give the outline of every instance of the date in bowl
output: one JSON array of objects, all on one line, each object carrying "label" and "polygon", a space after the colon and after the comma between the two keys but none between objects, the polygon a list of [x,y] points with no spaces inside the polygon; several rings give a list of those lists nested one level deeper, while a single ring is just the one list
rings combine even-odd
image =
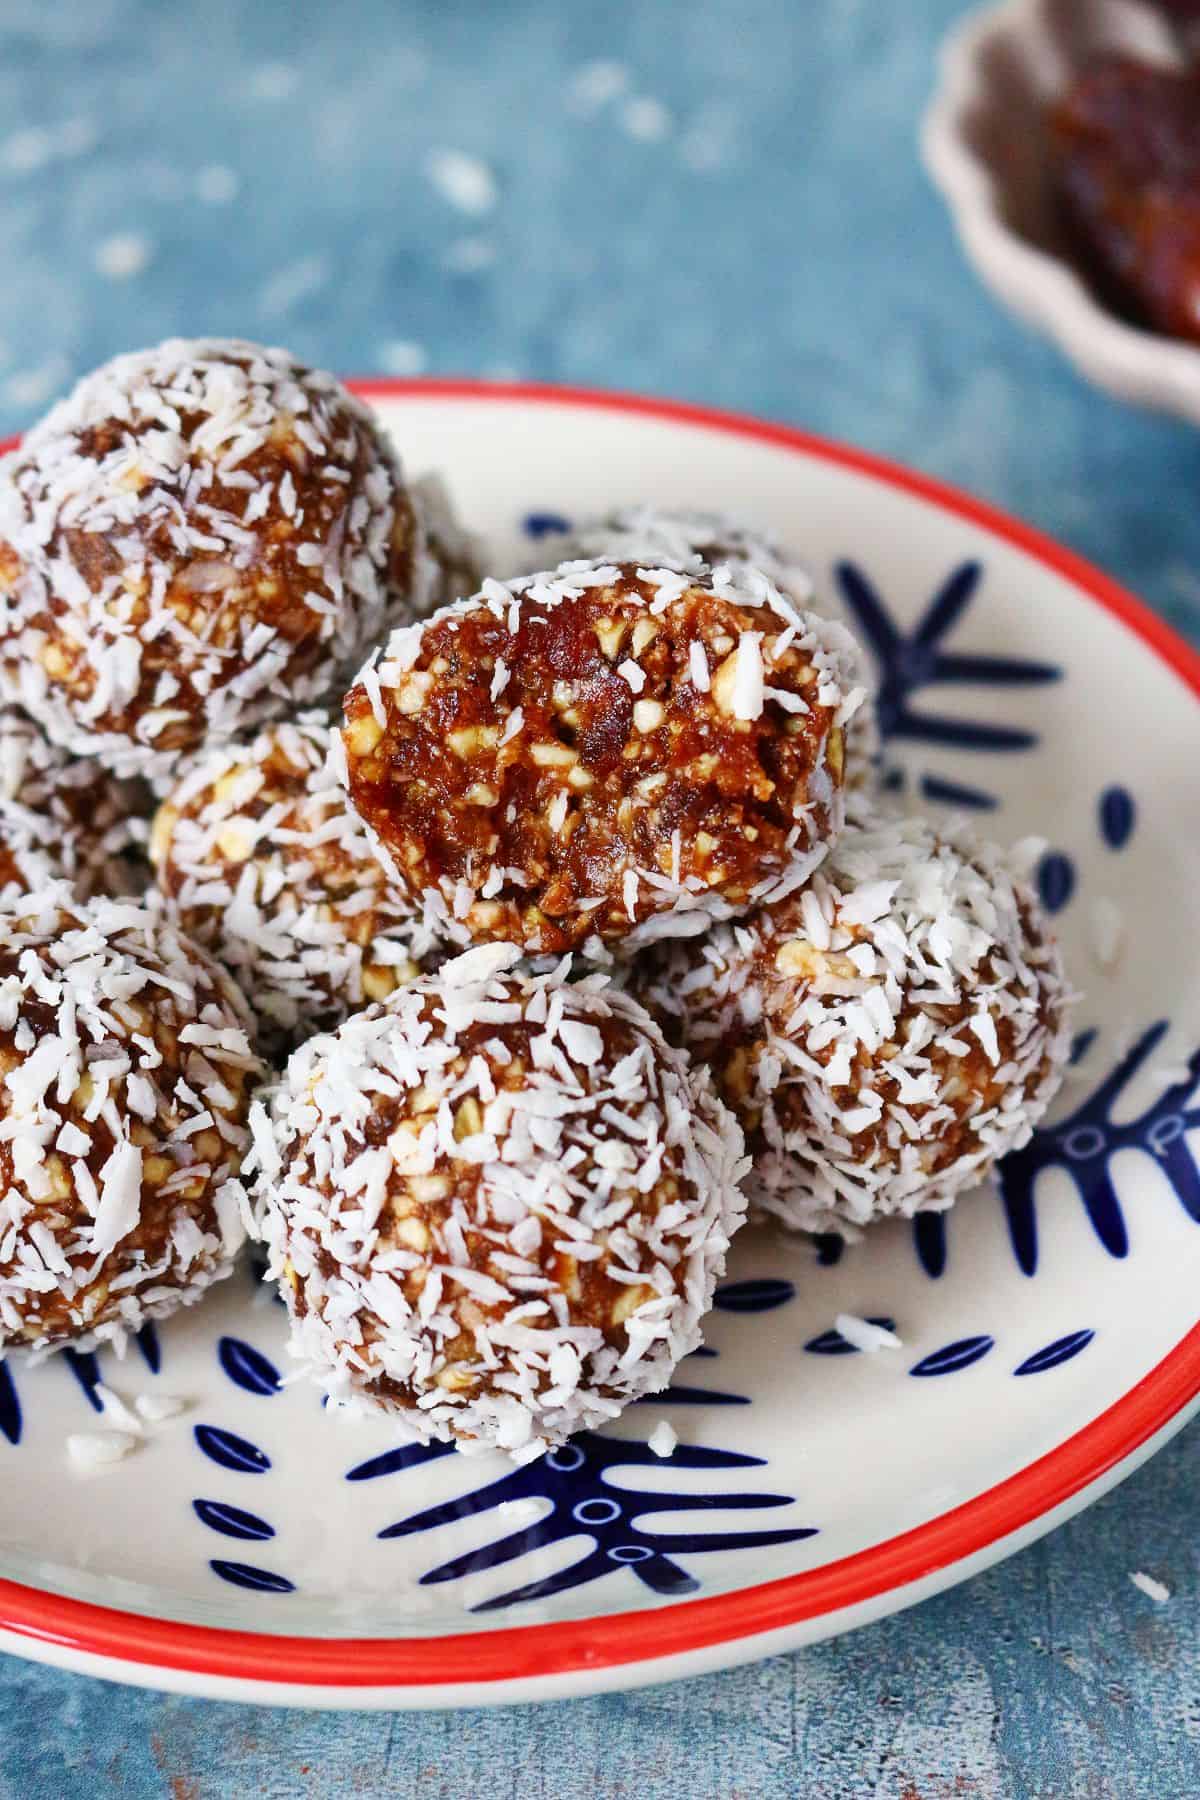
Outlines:
[{"label": "date in bowl", "polygon": [[963,249],[981,279],[1019,318],[1054,340],[1085,378],[1119,398],[1200,423],[1200,347],[1139,327],[1108,307],[1090,287],[1054,202],[1046,124],[1047,110],[1085,61],[1099,51],[1117,51],[1168,66],[1178,63],[1185,46],[1168,13],[1131,0],[1006,0],[968,18],[953,30],[943,46],[936,92],[923,120],[921,148],[927,170],[948,206]]}]

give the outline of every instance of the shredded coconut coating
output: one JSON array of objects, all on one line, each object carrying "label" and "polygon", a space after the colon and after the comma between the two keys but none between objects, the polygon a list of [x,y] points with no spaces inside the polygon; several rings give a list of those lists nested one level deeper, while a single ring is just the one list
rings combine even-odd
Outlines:
[{"label": "shredded coconut coating", "polygon": [[799,1230],[820,1231],[862,1226],[883,1215],[947,1208],[963,1189],[980,1181],[998,1158],[1026,1143],[1060,1085],[1069,1050],[1071,1001],[1058,950],[1032,892],[1014,874],[1004,854],[954,825],[936,830],[919,819],[885,820],[849,829],[805,890],[736,924],[719,926],[704,943],[669,947],[635,972],[633,987],[713,1076],[746,1130],[754,1167],[748,1186],[751,1203]]},{"label": "shredded coconut coating", "polygon": [[[820,616],[841,619],[841,610],[827,603],[797,553],[770,531],[722,512],[690,508],[665,508],[642,503],[583,521],[569,531],[538,541],[539,568],[566,560],[587,559],[655,565],[663,563],[701,576],[711,570],[728,569],[735,579],[744,582],[757,571],[768,578],[795,607]],[[868,691],[845,728],[845,786],[847,807],[860,815],[878,796],[881,748],[874,698]]]},{"label": "shredded coconut coating", "polygon": [[394,988],[439,961],[441,947],[456,934],[460,948],[469,941],[463,929],[444,919],[437,925],[386,875],[330,764],[331,729],[324,716],[312,714],[292,723],[267,726],[251,740],[215,747],[193,761],[156,814],[150,846],[159,886],[184,930],[234,973],[257,1013],[261,1048],[270,1055],[334,1024],[365,1003],[385,998]]},{"label": "shredded coconut coating", "polygon": [[34,822],[22,810],[0,801],[0,901],[12,900],[22,895],[35,894],[63,877]]},{"label": "shredded coconut coating", "polygon": [[433,580],[393,596],[387,623],[389,629],[428,615],[435,608],[476,593],[483,578],[482,547],[477,538],[466,529],[457,515],[448,488],[440,475],[427,470],[411,484],[411,500],[433,570]]},{"label": "shredded coconut coating", "polygon": [[117,897],[144,890],[150,877],[145,853],[151,797],[140,782],[118,779],[94,759],[75,756],[46,739],[36,725],[16,708],[0,706],[0,888],[33,894],[49,879],[68,879],[81,899],[97,895]]},{"label": "shredded coconut coating", "polygon": [[694,575],[665,567],[578,563],[539,576],[485,584],[477,596],[395,633],[346,698],[343,737],[350,797],[395,877],[416,896],[435,895],[476,939],[518,941],[529,953],[561,952],[596,940],[633,946],[660,936],[688,934],[804,882],[843,823],[843,726],[861,701],[855,646],[841,627],[798,613],[765,576]]},{"label": "shredded coconut coating", "polygon": [[179,752],[315,701],[351,672],[380,634],[397,593],[420,601],[437,582],[395,457],[369,412],[330,376],[298,364],[286,352],[232,340],[172,340],[150,350],[120,357],[86,377],[0,466],[0,536],[9,548],[0,571],[0,679],[64,747],[100,757],[116,771],[169,779]]},{"label": "shredded coconut coating", "polygon": [[520,953],[514,946],[484,944],[296,1051],[270,1107],[254,1107],[260,1225],[293,1322],[293,1350],[330,1394],[398,1413],[421,1438],[455,1439],[466,1449],[497,1447],[522,1460],[615,1417],[630,1400],[665,1387],[677,1362],[695,1348],[732,1233],[744,1218],[742,1138],[735,1121],[637,1002],[606,988],[602,975],[569,985],[562,969],[538,978],[511,973]]},{"label": "shredded coconut coating", "polygon": [[263,1072],[248,1043],[244,1005],[229,979],[159,914],[128,901],[77,901],[64,883],[0,907],[0,1355],[19,1346],[42,1352],[70,1340],[84,1347],[113,1340],[198,1298],[213,1281],[227,1274],[244,1239],[245,1197],[237,1176],[247,1145],[250,1090]]},{"label": "shredded coconut coating", "polygon": [[616,509],[604,515],[585,520],[563,533],[538,540],[539,562],[519,572],[532,574],[545,567],[576,560],[632,562],[645,566],[667,565],[700,575],[721,565],[731,565],[737,574],[754,568],[767,576],[796,607],[809,611],[821,611],[813,580],[797,556],[772,533],[722,512],[689,508],[663,508],[644,503]]}]

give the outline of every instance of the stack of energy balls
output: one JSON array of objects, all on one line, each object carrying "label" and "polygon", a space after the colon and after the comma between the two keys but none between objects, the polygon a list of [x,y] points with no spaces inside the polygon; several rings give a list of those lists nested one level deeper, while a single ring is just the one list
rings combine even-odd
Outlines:
[{"label": "stack of energy balls", "polygon": [[[315,741],[327,741],[328,725],[293,721],[336,695],[383,632],[439,603],[454,535],[418,501],[370,414],[337,383],[279,351],[236,342],[175,342],[113,361],[87,378],[0,465],[0,1349],[111,1342],[190,1301],[231,1268],[246,1238],[245,1164],[251,1099],[284,1032],[306,1025],[324,998],[334,1016],[372,993],[375,929],[399,975],[415,943],[406,902],[403,954],[389,934],[396,918],[381,880],[370,886],[366,839],[312,782]],[[193,803],[209,767],[221,798],[237,792],[241,827],[213,833],[207,882],[190,882]],[[253,857],[256,795],[275,861],[263,855],[219,922],[210,895]],[[162,893],[148,892],[150,817],[166,794],[153,839],[163,862]],[[253,955],[234,947],[262,921]],[[270,970],[260,990],[252,977],[259,958]],[[324,943],[327,953],[315,969],[309,946]]]},{"label": "stack of energy balls", "polygon": [[843,624],[822,614],[791,553],[721,517],[638,509],[594,522],[551,548],[537,572],[482,578],[438,487],[407,480],[368,412],[329,378],[249,343],[172,342],[93,374],[0,467],[0,678],[10,709],[0,729],[0,1061],[0,1349],[113,1339],[199,1295],[256,1235],[291,1315],[293,1350],[331,1396],[390,1411],[419,1434],[527,1459],[662,1387],[699,1338],[731,1237],[751,1210],[801,1231],[854,1230],[887,1215],[945,1206],[1028,1136],[1062,1079],[1070,994],[1037,901],[1003,853],[950,828],[881,811],[872,705],[858,650]]}]

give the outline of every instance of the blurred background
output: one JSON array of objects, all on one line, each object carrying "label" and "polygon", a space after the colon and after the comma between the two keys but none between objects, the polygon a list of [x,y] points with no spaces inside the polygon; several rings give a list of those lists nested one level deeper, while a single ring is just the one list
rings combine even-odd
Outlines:
[{"label": "blurred background", "polygon": [[138,0],[2,0],[0,13],[0,430],[29,423],[73,376],[113,353],[177,333],[233,333],[280,342],[340,373],[457,374],[626,387],[769,415],[893,455],[1001,503],[1095,558],[1181,624],[1200,627],[1200,509],[1190,502],[1200,468],[1194,429],[1137,413],[1091,390],[977,286],[917,158],[916,131],[934,81],[936,44],[964,9],[958,1],[620,0],[598,7],[579,0],[351,0],[340,6],[208,0],[202,9]]},{"label": "blurred background", "polygon": [[[129,0],[0,0],[0,432],[19,431],[78,374],[109,355],[176,333],[231,333],[278,342],[343,374],[460,375],[628,388],[757,413],[851,441],[967,487],[1076,547],[1200,638],[1200,452],[1194,427],[1135,411],[1090,388],[981,289],[919,164],[916,131],[935,80],[937,44],[964,9],[954,0],[610,0],[205,2],[203,8]],[[1083,1519],[967,1587],[840,1643],[677,1688],[468,1718],[290,1715],[139,1694],[0,1659],[0,1800],[90,1795],[463,1795],[878,1796],[885,1800],[1074,1795],[1159,1800],[1196,1794],[1198,1625],[1194,1510],[1200,1439],[1193,1430]],[[1175,1596],[1157,1608],[1127,1578],[1152,1566]]]}]

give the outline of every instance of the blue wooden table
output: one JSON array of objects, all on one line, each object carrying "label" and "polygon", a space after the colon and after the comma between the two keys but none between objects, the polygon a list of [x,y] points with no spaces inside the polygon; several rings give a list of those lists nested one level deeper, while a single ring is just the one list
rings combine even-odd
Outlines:
[{"label": "blue wooden table", "polygon": [[[0,9],[0,429],[20,428],[77,372],[114,352],[183,331],[266,337],[344,371],[514,376],[635,388],[758,412],[860,443],[966,486],[1061,538],[1127,582],[1184,630],[1200,638],[1200,438],[1182,425],[1134,413],[1090,390],[980,291],[918,166],[914,139],[939,37],[961,9],[951,1],[642,0],[295,4],[216,0],[191,10],[132,0],[8,0]],[[595,1701],[458,1716],[316,1715],[222,1707],[118,1689],[0,1659],[0,1800],[325,1795],[596,1797],[877,1796],[882,1800],[1074,1796],[1183,1800],[1200,1792],[1200,1656],[1194,1504],[1200,1481],[1200,1431],[1190,1431],[1119,1491],[1043,1545],[916,1612],[806,1653],[694,1683]],[[1128,1581],[1147,1568],[1173,1590],[1158,1606]]]}]

